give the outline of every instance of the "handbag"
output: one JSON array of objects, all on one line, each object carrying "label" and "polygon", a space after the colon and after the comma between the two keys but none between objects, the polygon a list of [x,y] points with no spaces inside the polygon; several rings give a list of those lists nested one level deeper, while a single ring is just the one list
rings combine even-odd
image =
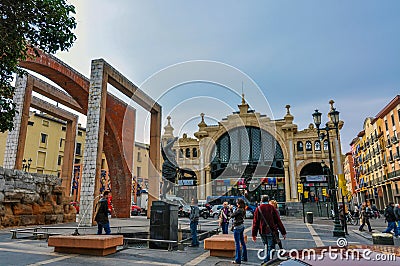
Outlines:
[{"label": "handbag", "polygon": [[263,220],[267,227],[271,232],[273,240],[274,243],[277,244],[281,242],[281,240],[279,238],[279,232],[277,231],[273,231],[270,227],[268,223],[263,215],[261,211],[260,207],[259,205],[258,210],[260,215],[263,219]]}]

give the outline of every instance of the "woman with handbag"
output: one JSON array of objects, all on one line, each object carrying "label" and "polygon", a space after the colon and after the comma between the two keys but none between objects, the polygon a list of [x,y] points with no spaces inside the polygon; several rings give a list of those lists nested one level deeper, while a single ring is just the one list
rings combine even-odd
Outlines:
[{"label": "woman with handbag", "polygon": [[[235,211],[235,212],[231,214],[231,218],[235,219],[234,220],[233,225],[234,231],[233,229],[234,234],[235,246],[235,261],[231,262],[234,264],[241,264],[241,261],[247,261],[247,251],[246,244],[244,240],[244,226],[245,208],[245,204],[243,199],[239,198],[237,201],[237,205],[238,207]],[[241,250],[241,245],[242,247],[242,253]]]},{"label": "woman with handbag", "polygon": [[222,233],[224,234],[228,234],[229,219],[230,215],[230,210],[228,204],[228,202],[224,202],[223,205],[223,207],[220,212],[219,219],[219,223],[222,229]]},{"label": "woman with handbag", "polygon": [[254,213],[252,232],[252,238],[254,242],[256,242],[257,234],[259,233],[261,237],[263,244],[267,248],[266,255],[264,259],[264,263],[268,262],[272,256],[271,252],[275,249],[276,237],[277,230],[279,229],[284,239],[286,239],[286,231],[281,221],[278,213],[274,206],[269,203],[269,196],[265,194],[262,198],[262,202],[259,207],[258,206]]}]

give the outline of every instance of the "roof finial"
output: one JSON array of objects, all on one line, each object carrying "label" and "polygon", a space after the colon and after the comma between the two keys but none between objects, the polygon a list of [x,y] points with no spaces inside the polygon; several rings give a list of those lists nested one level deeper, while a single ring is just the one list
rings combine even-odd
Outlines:
[{"label": "roof finial", "polygon": [[171,118],[172,117],[168,116],[167,115],[168,125],[170,125],[170,122]]},{"label": "roof finial", "polygon": [[335,109],[334,108],[333,104],[335,103],[334,100],[330,100],[329,103],[331,106],[331,111]]},{"label": "roof finial", "polygon": [[290,108],[291,106],[290,105],[286,105],[285,107],[287,110],[287,114],[290,114]]},{"label": "roof finial", "polygon": [[202,113],[200,114],[201,116],[201,122],[204,122],[204,115],[206,114]]}]

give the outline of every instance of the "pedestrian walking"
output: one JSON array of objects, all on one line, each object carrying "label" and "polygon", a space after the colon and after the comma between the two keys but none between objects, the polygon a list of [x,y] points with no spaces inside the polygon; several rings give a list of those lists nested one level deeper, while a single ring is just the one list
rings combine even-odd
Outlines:
[{"label": "pedestrian walking", "polygon": [[394,206],[395,208],[394,202],[389,202],[388,206],[385,208],[384,212],[384,216],[388,224],[388,225],[385,231],[382,232],[385,233],[391,233],[392,230],[394,230],[394,236],[397,237],[398,237],[398,232],[396,222],[396,217],[394,213]]},{"label": "pedestrian walking", "polygon": [[190,227],[192,239],[191,245],[188,246],[190,247],[199,247],[199,243],[197,233],[197,229],[200,213],[198,205],[198,201],[197,198],[192,198],[191,205],[191,209],[189,217],[190,221]]},{"label": "pedestrian walking", "polygon": [[363,227],[367,224],[369,233],[370,232],[372,232],[372,229],[369,221],[370,215],[370,209],[365,202],[362,204],[361,211],[361,224],[359,228],[359,231],[364,231]]},{"label": "pedestrian walking", "polygon": [[[240,198],[237,201],[237,207],[235,211],[231,214],[231,218],[235,219],[234,220],[233,225],[233,229],[235,244],[235,260],[231,262],[234,264],[241,264],[242,260],[246,262],[248,260],[247,255],[247,251],[246,244],[244,240],[244,228],[245,206],[244,199]],[[242,251],[241,249],[242,246]]]},{"label": "pedestrian walking", "polygon": [[[279,237],[279,233],[275,235],[275,245],[276,243],[279,247],[279,249],[283,249],[283,246],[281,241]],[[270,204],[276,209],[277,213],[278,216],[280,217],[277,201],[275,200],[270,200],[269,203]]]},{"label": "pedestrian walking", "polygon": [[222,233],[224,234],[228,234],[229,221],[230,213],[231,215],[230,209],[228,205],[228,202],[224,202],[223,205],[223,207],[220,212],[219,218],[219,222],[222,229]]},{"label": "pedestrian walking", "polygon": [[97,204],[98,205],[97,212],[95,216],[95,221],[97,222],[98,228],[97,234],[100,235],[102,234],[103,227],[106,234],[106,235],[110,235],[111,231],[108,216],[109,215],[108,204],[109,191],[104,191],[102,198],[101,198]]},{"label": "pedestrian walking", "polygon": [[397,234],[395,235],[400,236],[400,206],[399,204],[395,204],[394,212],[396,219],[396,224]]},{"label": "pedestrian walking", "polygon": [[259,207],[255,210],[254,214],[252,230],[252,238],[254,242],[256,242],[257,234],[259,233],[261,237],[264,247],[267,247],[267,253],[264,260],[264,263],[268,262],[272,258],[271,253],[274,248],[275,250],[275,243],[276,235],[279,235],[278,229],[280,231],[284,239],[286,239],[286,232],[285,228],[282,223],[278,213],[276,209],[269,203],[269,198],[267,194],[262,197],[262,201]]}]

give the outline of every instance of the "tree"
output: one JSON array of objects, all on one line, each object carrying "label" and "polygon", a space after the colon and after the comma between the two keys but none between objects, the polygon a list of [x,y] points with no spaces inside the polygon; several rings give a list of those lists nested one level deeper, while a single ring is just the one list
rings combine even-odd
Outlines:
[{"label": "tree", "polygon": [[76,39],[76,37],[72,31],[76,26],[76,22],[73,16],[75,13],[75,7],[68,4],[66,0],[0,0],[0,97],[0,132],[13,129],[13,119],[16,113],[15,106],[12,100],[14,93],[14,87],[11,85],[14,75],[20,75],[24,72],[18,66],[20,60],[24,60],[29,56],[38,56],[37,48],[48,53],[53,53],[68,50]]}]

